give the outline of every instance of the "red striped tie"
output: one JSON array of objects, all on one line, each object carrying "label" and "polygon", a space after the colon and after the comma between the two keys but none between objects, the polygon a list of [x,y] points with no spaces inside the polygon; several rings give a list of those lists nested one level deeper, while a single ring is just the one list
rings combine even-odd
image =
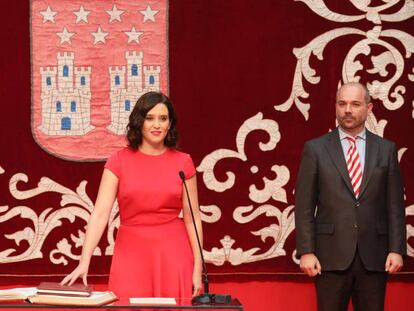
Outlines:
[{"label": "red striped tie", "polygon": [[348,136],[346,138],[348,139],[350,146],[347,153],[347,159],[346,159],[349,175],[354,193],[354,194],[357,199],[359,194],[362,178],[362,172],[360,160],[358,152],[356,148],[356,138]]}]

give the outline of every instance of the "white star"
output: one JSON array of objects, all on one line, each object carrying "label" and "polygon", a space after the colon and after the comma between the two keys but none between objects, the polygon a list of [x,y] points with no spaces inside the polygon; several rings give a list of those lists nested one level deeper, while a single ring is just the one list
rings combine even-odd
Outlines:
[{"label": "white star", "polygon": [[138,11],[144,16],[143,24],[144,23],[148,20],[152,20],[150,21],[155,22],[155,15],[160,11],[156,10],[152,10],[149,4],[145,10]]},{"label": "white star", "polygon": [[125,33],[128,37],[128,43],[134,41],[139,44],[139,37],[145,32],[139,32],[136,31],[135,26],[132,26],[132,27],[131,31],[124,31]]},{"label": "white star", "polygon": [[40,13],[43,17],[43,23],[47,23],[45,22],[49,21],[54,23],[54,16],[58,13],[52,10],[49,5],[46,10],[47,11],[40,11]]},{"label": "white star", "polygon": [[120,10],[119,11],[114,3],[112,10],[106,11],[110,16],[110,18],[109,23],[110,23],[115,20],[119,20],[117,21],[121,22],[121,15],[126,11]]},{"label": "white star", "polygon": [[73,12],[76,16],[76,23],[83,21],[87,23],[88,23],[88,21],[87,17],[90,13],[90,11],[85,11],[83,5],[81,5],[79,11],[75,11]]},{"label": "white star", "polygon": [[106,39],[104,38],[110,33],[106,32],[103,32],[100,25],[99,25],[97,30],[98,31],[90,33],[94,36],[94,42],[93,44],[95,45],[100,42],[104,43],[104,44],[106,43]]},{"label": "white star", "polygon": [[71,43],[71,37],[76,33],[72,32],[69,32],[65,26],[62,31],[62,32],[55,33],[60,37],[60,44],[67,43],[70,45]]}]

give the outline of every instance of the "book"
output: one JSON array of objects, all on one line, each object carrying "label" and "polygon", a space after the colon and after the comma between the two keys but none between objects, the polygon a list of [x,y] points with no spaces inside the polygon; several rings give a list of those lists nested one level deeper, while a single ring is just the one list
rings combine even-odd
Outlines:
[{"label": "book", "polygon": [[129,298],[130,304],[145,305],[176,305],[177,303],[175,298],[163,297],[139,297],[135,298]]},{"label": "book", "polygon": [[36,287],[24,287],[20,288],[13,288],[0,290],[0,301],[5,301],[24,300],[28,297],[36,294],[37,290]]},{"label": "book", "polygon": [[78,283],[70,285],[60,285],[60,283],[54,282],[43,282],[38,285],[37,290],[37,294],[48,295],[57,295],[74,296],[78,296],[87,297],[91,295],[92,290],[89,286],[82,284]]},{"label": "book", "polygon": [[27,299],[30,303],[35,304],[53,305],[62,306],[100,306],[108,304],[117,300],[117,296],[112,292],[108,291],[103,292],[93,291],[90,296],[86,297],[81,297],[61,295],[55,295],[49,294],[45,295],[41,294],[37,294],[29,297]]}]

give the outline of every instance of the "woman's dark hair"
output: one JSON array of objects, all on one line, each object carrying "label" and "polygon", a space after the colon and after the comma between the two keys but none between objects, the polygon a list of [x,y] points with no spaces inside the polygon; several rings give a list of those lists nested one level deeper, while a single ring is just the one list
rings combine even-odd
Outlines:
[{"label": "woman's dark hair", "polygon": [[138,147],[142,142],[142,127],[148,112],[155,106],[160,103],[165,104],[168,110],[168,114],[170,123],[170,127],[167,135],[164,141],[165,146],[174,148],[177,146],[178,138],[178,133],[176,127],[176,114],[171,101],[167,96],[160,92],[147,92],[140,97],[137,101],[129,117],[129,122],[127,126],[127,137],[129,148],[138,149]]}]

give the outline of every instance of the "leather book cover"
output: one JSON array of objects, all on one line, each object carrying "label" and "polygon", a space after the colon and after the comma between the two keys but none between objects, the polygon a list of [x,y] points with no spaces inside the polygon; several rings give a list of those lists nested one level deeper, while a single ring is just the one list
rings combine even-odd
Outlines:
[{"label": "leather book cover", "polygon": [[92,290],[90,287],[80,283],[76,283],[71,285],[63,285],[63,286],[56,282],[43,282],[38,285],[37,290],[37,295],[61,295],[76,296],[87,297],[91,295]]}]

